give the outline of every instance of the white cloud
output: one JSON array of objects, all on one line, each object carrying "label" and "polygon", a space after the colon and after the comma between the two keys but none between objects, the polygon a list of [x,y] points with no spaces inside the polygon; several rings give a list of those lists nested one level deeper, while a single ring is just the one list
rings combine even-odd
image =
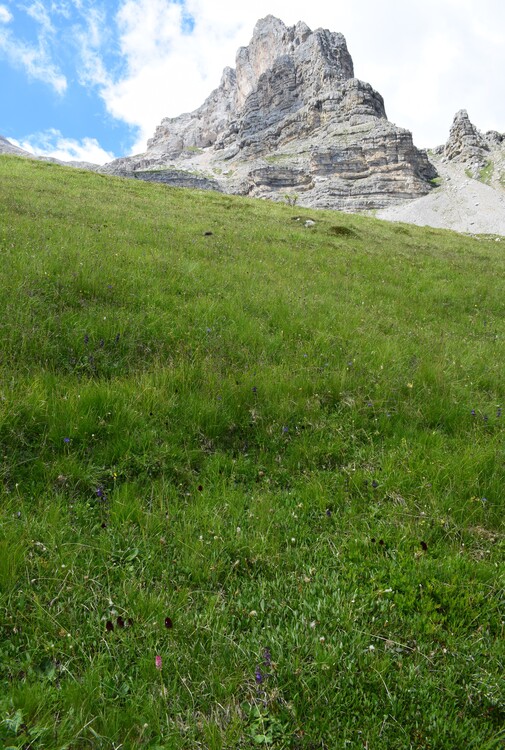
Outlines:
[{"label": "white cloud", "polygon": [[12,14],[11,13],[7,7],[3,5],[0,5],[0,23],[7,24],[11,22],[13,18]]},{"label": "white cloud", "polygon": [[78,140],[64,137],[58,129],[50,129],[43,132],[30,135],[20,141],[10,138],[9,140],[15,145],[38,156],[52,157],[64,161],[82,161],[97,164],[103,164],[115,158],[113,154],[102,149],[97,140],[93,138],[85,138]]},{"label": "white cloud", "polygon": [[24,69],[29,77],[43,82],[50,86],[59,94],[63,94],[67,88],[67,79],[53,63],[43,44],[34,46],[16,38],[9,30],[0,27],[0,56],[4,56],[13,67]]},{"label": "white cloud", "polygon": [[54,28],[48,11],[44,4],[40,0],[36,0],[31,5],[26,7],[26,12],[35,22],[39,24],[44,35],[48,35],[54,33]]},{"label": "white cloud", "polygon": [[[10,28],[0,28],[0,53],[13,67],[24,69],[30,78],[44,82],[54,89],[59,94],[63,94],[67,88],[67,81],[65,76],[52,61],[50,39],[56,33],[48,11],[42,0],[36,0],[28,6],[21,7],[28,16],[38,24],[39,30],[36,44],[24,41],[16,36]],[[7,22],[12,20],[12,13],[4,6],[0,4],[0,20]]]},{"label": "white cloud", "polygon": [[79,82],[85,86],[92,86],[107,87],[111,81],[111,76],[104,63],[101,51],[110,41],[110,31],[108,30],[106,14],[103,10],[97,7],[93,7],[88,9],[85,15],[85,26],[74,26],[72,33],[73,40],[78,49],[80,65],[77,72]]}]

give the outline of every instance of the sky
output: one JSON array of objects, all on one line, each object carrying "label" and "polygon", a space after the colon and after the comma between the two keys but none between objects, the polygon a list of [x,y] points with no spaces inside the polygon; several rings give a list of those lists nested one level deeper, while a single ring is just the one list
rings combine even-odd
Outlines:
[{"label": "sky", "polygon": [[237,48],[249,44],[256,20],[272,13],[290,26],[303,19],[313,30],[320,27],[343,33],[353,60],[356,78],[369,82],[384,98],[389,120],[412,131],[417,147],[433,147],[446,141],[455,112],[465,108],[478,129],[505,132],[505,1],[497,0],[310,0],[257,0],[253,3],[223,0],[0,0],[0,134],[29,151],[66,160],[81,160],[99,163],[143,151],[160,120],[196,109],[219,83],[224,66],[234,67]]}]

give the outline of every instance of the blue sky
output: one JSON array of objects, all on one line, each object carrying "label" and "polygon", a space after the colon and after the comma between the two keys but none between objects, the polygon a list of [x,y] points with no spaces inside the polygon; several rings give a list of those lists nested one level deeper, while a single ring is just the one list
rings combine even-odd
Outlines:
[{"label": "blue sky", "polygon": [[[42,148],[54,146],[62,138],[72,139],[78,143],[93,139],[107,152],[122,151],[131,145],[132,127],[110,115],[97,85],[86,81],[82,60],[82,39],[91,37],[90,18],[86,13],[94,3],[46,3],[40,2],[3,2],[0,6],[0,40],[0,86],[2,105],[0,116],[0,133]],[[106,64],[113,72],[122,64],[112,43]]]},{"label": "blue sky", "polygon": [[389,118],[398,125],[411,129],[418,146],[434,146],[446,140],[454,112],[465,107],[478,128],[505,131],[505,3],[501,0],[371,0],[257,0],[247,5],[231,0],[0,0],[0,133],[30,151],[65,158],[104,162],[113,157],[142,151],[160,120],[196,108],[219,82],[224,65],[234,65],[236,48],[249,42],[256,20],[272,12],[290,25],[302,19],[314,29],[320,26],[344,33],[358,77],[372,84],[384,97]]}]

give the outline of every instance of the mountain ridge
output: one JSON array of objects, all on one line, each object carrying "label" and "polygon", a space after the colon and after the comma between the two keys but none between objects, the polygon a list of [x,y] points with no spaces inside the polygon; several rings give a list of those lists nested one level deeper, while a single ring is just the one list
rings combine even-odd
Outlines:
[{"label": "mountain ridge", "polygon": [[436,173],[425,153],[414,146],[411,133],[388,122],[382,96],[368,84],[354,77],[354,65],[343,34],[323,29],[310,30],[303,21],[290,28],[274,16],[267,16],[256,24],[250,44],[238,50],[235,69],[225,68],[220,84],[196,111],[173,118],[165,118],[157,128],[144,154],[116,160],[99,170],[108,173],[171,182],[170,170],[187,171],[188,186],[192,186],[192,172],[210,180],[208,187],[226,192],[284,201],[286,196],[304,206],[350,210],[368,210],[426,194]]}]

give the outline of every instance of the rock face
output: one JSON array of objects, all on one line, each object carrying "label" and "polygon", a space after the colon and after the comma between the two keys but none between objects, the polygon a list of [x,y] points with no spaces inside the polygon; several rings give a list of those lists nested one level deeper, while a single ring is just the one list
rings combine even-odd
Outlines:
[{"label": "rock face", "polygon": [[472,177],[479,179],[483,171],[490,167],[494,161],[502,162],[505,150],[505,136],[495,131],[489,131],[483,135],[470,120],[466,110],[460,110],[455,116],[450,131],[449,138],[443,149],[439,149],[444,155],[448,161],[464,164]]},{"label": "rock face", "polygon": [[178,117],[164,119],[154,133],[144,154],[114,161],[100,171],[144,179],[160,175],[166,183],[182,171],[187,173],[186,185],[279,200],[298,201],[300,205],[351,210],[374,209],[426,194],[431,189],[430,180],[437,175],[425,153],[413,146],[411,133],[387,121],[383,99],[370,85],[354,78],[353,63],[342,34],[320,29],[312,32],[304,22],[288,29],[280,19],[269,16],[257,22],[250,45],[237,51],[236,69],[225,68],[220,85],[196,111]]},{"label": "rock face", "polygon": [[449,138],[444,148],[444,154],[448,160],[461,162],[471,164],[484,164],[490,149],[484,137],[471,122],[466,110],[460,110],[455,116],[450,131]]},{"label": "rock face", "polygon": [[404,204],[386,208],[376,212],[379,218],[454,230],[474,234],[495,234],[505,236],[505,135],[492,130],[482,134],[471,122],[466,111],[462,110],[455,115],[447,143],[433,150],[430,155],[438,172],[437,188],[428,194]]}]

